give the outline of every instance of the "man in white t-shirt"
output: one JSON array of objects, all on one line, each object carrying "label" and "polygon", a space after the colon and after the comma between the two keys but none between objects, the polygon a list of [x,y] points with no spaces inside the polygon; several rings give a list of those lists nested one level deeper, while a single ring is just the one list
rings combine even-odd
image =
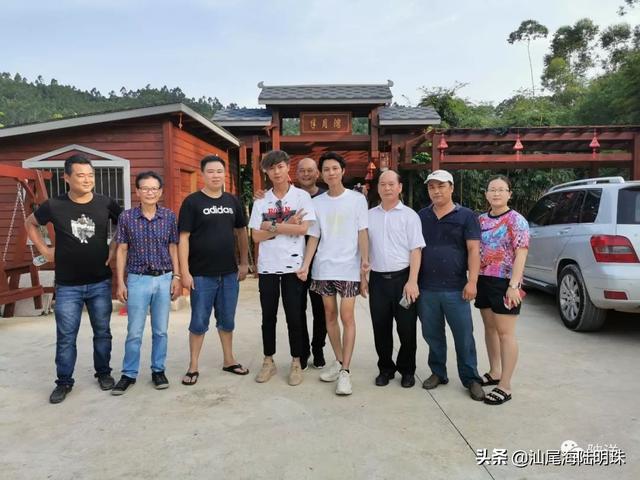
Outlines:
[{"label": "man in white t-shirt", "polygon": [[292,359],[288,382],[292,386],[298,385],[303,381],[301,358],[305,353],[303,342],[302,319],[302,300],[304,292],[304,283],[296,273],[302,265],[305,249],[305,235],[309,227],[315,220],[314,209],[310,194],[289,184],[289,157],[285,151],[275,150],[266,154],[261,162],[261,167],[271,180],[273,187],[265,193],[264,198],[255,201],[249,224],[254,242],[259,243],[258,266],[260,303],[262,311],[262,333],[264,357],[263,367],[255,378],[258,383],[265,383],[277,372],[273,357],[276,351],[276,324],[279,299],[281,293],[287,323],[290,351]]},{"label": "man in white t-shirt", "polygon": [[[306,280],[314,253],[315,257],[311,274],[312,281],[310,289],[323,297],[328,335],[337,360],[327,371],[320,375],[321,380],[329,382],[338,380],[335,394],[342,395],[352,394],[352,387],[350,375],[350,363],[355,343],[355,335],[356,331],[354,313],[356,296],[361,293],[360,284],[361,278],[369,269],[368,241],[367,228],[368,211],[366,199],[362,194],[346,189],[342,183],[345,167],[345,160],[336,152],[327,152],[319,158],[319,167],[324,181],[330,190],[314,198],[313,203],[317,220],[309,229],[309,239],[303,265],[299,272],[300,279]],[[339,310],[344,332],[342,336],[338,322],[337,294],[342,297]]]}]

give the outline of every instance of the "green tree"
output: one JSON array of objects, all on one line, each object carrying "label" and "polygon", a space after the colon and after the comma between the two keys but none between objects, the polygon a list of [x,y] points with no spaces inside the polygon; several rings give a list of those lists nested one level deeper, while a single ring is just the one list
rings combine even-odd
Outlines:
[{"label": "green tree", "polygon": [[621,64],[627,55],[636,48],[636,42],[640,40],[640,29],[636,28],[635,36],[630,24],[626,23],[618,23],[620,24],[611,25],[604,29],[600,36],[600,44],[603,49],[609,55],[602,59],[603,68],[609,71],[616,70]]},{"label": "green tree", "polygon": [[515,95],[499,103],[495,109],[498,125],[506,127],[523,126],[547,126],[560,125],[566,122],[570,114],[570,110],[558,103],[554,101],[552,97],[546,96],[531,97],[524,92],[520,92]]},{"label": "green tree", "polygon": [[211,97],[189,98],[178,88],[169,89],[165,86],[160,89],[154,88],[149,85],[137,90],[132,90],[122,87],[119,95],[112,91],[106,97],[94,88],[89,91],[82,91],[72,86],[61,85],[53,78],[48,85],[39,75],[33,84],[17,72],[13,77],[7,72],[0,74],[0,110],[6,113],[2,122],[6,126],[43,121],[89,114],[181,102],[184,103],[208,118],[222,106],[217,98]]},{"label": "green tree", "polygon": [[617,71],[608,73],[593,80],[584,94],[576,104],[573,113],[574,122],[578,124],[640,124],[640,51],[637,50],[626,55]]},{"label": "green tree", "polygon": [[618,10],[618,15],[623,16],[627,14],[629,9],[631,9],[638,5],[640,5],[640,0],[624,0],[624,5],[620,6]]},{"label": "green tree", "polygon": [[437,111],[441,118],[443,127],[457,127],[461,128],[470,127],[486,127],[494,125],[496,122],[494,108],[491,104],[487,103],[475,104],[469,100],[458,96],[457,92],[468,84],[462,83],[457,83],[452,87],[444,87],[422,88],[423,94],[420,104],[422,106],[431,106]]},{"label": "green tree", "polygon": [[516,42],[520,42],[525,41],[526,43],[530,70],[532,90],[532,95],[535,96],[535,87],[532,63],[530,49],[530,41],[542,38],[546,38],[548,34],[548,28],[534,20],[530,19],[522,22],[521,23],[517,30],[510,33],[507,39],[508,43],[513,44]]},{"label": "green tree", "polygon": [[573,26],[568,25],[560,27],[554,34],[551,42],[550,51],[544,58],[544,69],[542,77],[542,85],[552,91],[564,104],[570,104],[576,99],[587,80],[587,73],[594,67],[597,56],[595,48],[595,42],[599,29],[590,18],[579,19]]}]

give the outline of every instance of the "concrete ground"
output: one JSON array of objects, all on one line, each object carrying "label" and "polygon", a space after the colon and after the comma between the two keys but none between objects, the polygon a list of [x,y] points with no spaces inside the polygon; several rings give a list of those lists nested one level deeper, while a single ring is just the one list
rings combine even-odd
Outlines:
[{"label": "concrete ground", "polygon": [[[188,362],[187,331],[189,309],[171,313],[170,342],[167,371],[172,387],[161,392],[152,389],[149,371],[150,337],[145,330],[140,381],[121,398],[99,390],[93,376],[90,326],[84,317],[78,341],[79,353],[75,373],[76,385],[63,404],[49,405],[48,397],[54,385],[55,326],[53,316],[0,319],[0,479],[214,478],[219,479],[503,479],[640,478],[639,383],[633,369],[640,365],[640,317],[616,315],[603,331],[589,335],[570,332],[561,325],[551,297],[531,292],[519,320],[520,362],[515,376],[513,400],[499,407],[472,401],[457,379],[453,343],[449,345],[449,384],[428,392],[422,388],[402,389],[397,378],[384,389],[373,385],[377,371],[368,306],[363,298],[357,301],[357,343],[352,369],[355,393],[349,397],[335,397],[333,384],[319,382],[319,370],[309,369],[301,386],[289,387],[286,382],[289,360],[284,318],[279,323],[278,375],[266,384],[256,384],[253,379],[261,364],[260,312],[255,279],[242,283],[235,342],[236,357],[252,371],[246,378],[222,372],[220,347],[215,331],[208,336],[202,355],[199,382],[191,388],[179,384]],[[627,454],[625,466],[514,466],[510,455],[516,450],[558,450],[567,439],[586,449],[589,444],[615,444]],[[114,377],[119,378],[127,320],[115,312],[112,320]],[[507,465],[477,465],[476,449],[507,449]],[[482,323],[478,312],[474,311],[480,374],[487,370]],[[428,376],[426,344],[419,336],[418,375],[419,383]],[[328,344],[324,355],[333,358]]]}]

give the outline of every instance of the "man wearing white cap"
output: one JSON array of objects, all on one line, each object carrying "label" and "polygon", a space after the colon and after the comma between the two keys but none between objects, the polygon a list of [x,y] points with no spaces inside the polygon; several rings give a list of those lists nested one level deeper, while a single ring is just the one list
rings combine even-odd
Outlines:
[{"label": "man wearing white cap", "polygon": [[433,374],[423,382],[423,388],[432,389],[448,382],[446,367],[447,348],[445,330],[445,318],[452,331],[457,357],[458,373],[462,383],[469,391],[472,399],[481,401],[485,398],[477,370],[477,359],[470,304],[476,295],[476,287],[480,265],[479,253],[481,232],[478,220],[474,212],[453,202],[453,176],[445,170],[436,170],[430,174],[425,181],[432,204],[419,212],[423,234],[426,245],[423,249],[419,280],[418,314],[422,324],[422,333],[429,347],[428,364]]}]

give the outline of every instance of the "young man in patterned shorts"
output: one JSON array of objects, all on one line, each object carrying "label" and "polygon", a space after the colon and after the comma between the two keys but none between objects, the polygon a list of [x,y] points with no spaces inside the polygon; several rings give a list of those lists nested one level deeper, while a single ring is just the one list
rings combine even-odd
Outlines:
[{"label": "young man in patterned shorts", "polygon": [[[350,395],[352,391],[350,372],[350,363],[354,347],[356,330],[354,313],[356,296],[360,293],[360,282],[362,277],[369,269],[367,224],[368,216],[367,202],[363,195],[345,188],[342,181],[345,170],[345,160],[335,152],[327,152],[320,157],[319,166],[324,182],[328,185],[329,190],[313,199],[316,216],[316,222],[308,230],[310,237],[302,266],[298,273],[300,278],[306,281],[310,263],[315,253],[315,258],[311,274],[312,281],[310,289],[323,297],[328,335],[337,360],[327,371],[320,375],[321,380],[328,382],[337,381],[336,395]],[[343,334],[338,323],[338,311],[342,320]],[[338,293],[341,297],[339,309],[337,299]]]}]

